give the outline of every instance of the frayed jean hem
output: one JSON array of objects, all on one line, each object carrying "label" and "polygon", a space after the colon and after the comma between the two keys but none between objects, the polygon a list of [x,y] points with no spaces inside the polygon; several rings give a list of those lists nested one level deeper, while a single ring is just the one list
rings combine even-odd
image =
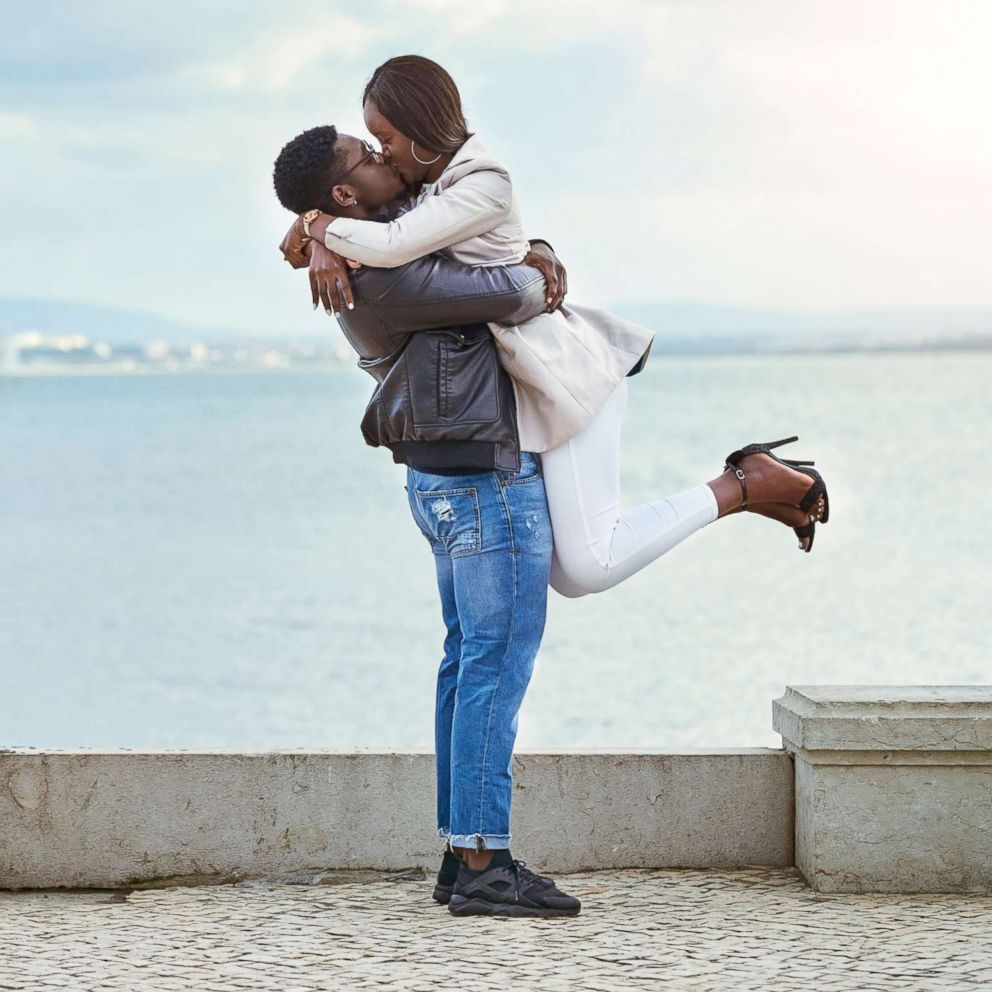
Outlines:
[{"label": "frayed jean hem", "polygon": [[461,847],[479,851],[490,849],[508,849],[510,845],[511,835],[507,834],[477,834],[460,835],[452,834],[447,836],[448,843],[453,847]]}]

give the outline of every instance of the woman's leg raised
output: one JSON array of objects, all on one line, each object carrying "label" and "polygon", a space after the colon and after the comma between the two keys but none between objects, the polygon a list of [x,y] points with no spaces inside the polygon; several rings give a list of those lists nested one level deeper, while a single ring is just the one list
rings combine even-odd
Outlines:
[{"label": "woman's leg raised", "polygon": [[713,488],[704,483],[662,499],[651,501],[622,513],[620,501],[620,438],[627,397],[627,380],[623,379],[584,430],[561,446],[541,455],[555,548],[550,584],[559,594],[572,598],[605,590],[623,581],[717,518],[720,512]]}]

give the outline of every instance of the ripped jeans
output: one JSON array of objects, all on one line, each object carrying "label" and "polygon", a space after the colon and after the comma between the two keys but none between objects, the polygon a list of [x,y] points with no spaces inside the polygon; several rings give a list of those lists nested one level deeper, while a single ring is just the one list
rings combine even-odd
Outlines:
[{"label": "ripped jeans", "polygon": [[433,550],[446,637],[437,680],[435,722],[437,805],[437,836],[456,846],[478,850],[510,847],[511,763],[520,706],[527,688],[545,625],[553,540],[540,457],[522,451],[520,472],[500,470],[465,476],[440,476],[407,468],[407,496],[414,519]]}]

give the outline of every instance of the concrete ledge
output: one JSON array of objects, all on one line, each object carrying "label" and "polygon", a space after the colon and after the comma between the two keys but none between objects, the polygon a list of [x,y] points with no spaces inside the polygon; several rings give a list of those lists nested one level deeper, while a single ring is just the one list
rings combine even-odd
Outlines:
[{"label": "concrete ledge", "polygon": [[[0,751],[0,888],[107,887],[142,884],[157,879],[217,881],[337,868],[394,870],[419,866],[435,871],[443,843],[435,837],[434,754],[429,750],[211,751],[41,750],[20,748]],[[793,767],[787,752],[764,748],[690,751],[589,749],[566,752],[520,751],[514,757],[513,853],[552,873],[620,867],[737,867],[746,865],[791,866],[793,862]]]},{"label": "concrete ledge", "polygon": [[991,892],[992,884],[992,687],[970,686],[791,686],[773,706],[773,722],[787,749],[795,756],[796,812],[796,865],[813,888],[826,892]]},{"label": "concrete ledge", "polygon": [[992,687],[972,686],[868,686],[789,686],[781,698],[773,701],[773,723],[775,730],[794,746],[810,751],[983,751],[992,751]]}]

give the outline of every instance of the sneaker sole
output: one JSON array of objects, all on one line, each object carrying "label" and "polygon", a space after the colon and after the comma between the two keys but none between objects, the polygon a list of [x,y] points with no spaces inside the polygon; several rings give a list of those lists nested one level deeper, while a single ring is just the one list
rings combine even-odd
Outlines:
[{"label": "sneaker sole", "polygon": [[579,915],[581,907],[575,909],[543,908],[531,907],[514,903],[494,903],[484,900],[467,899],[463,896],[452,895],[448,904],[449,912],[457,916],[467,916],[480,915],[517,918],[546,917],[565,917]]}]

